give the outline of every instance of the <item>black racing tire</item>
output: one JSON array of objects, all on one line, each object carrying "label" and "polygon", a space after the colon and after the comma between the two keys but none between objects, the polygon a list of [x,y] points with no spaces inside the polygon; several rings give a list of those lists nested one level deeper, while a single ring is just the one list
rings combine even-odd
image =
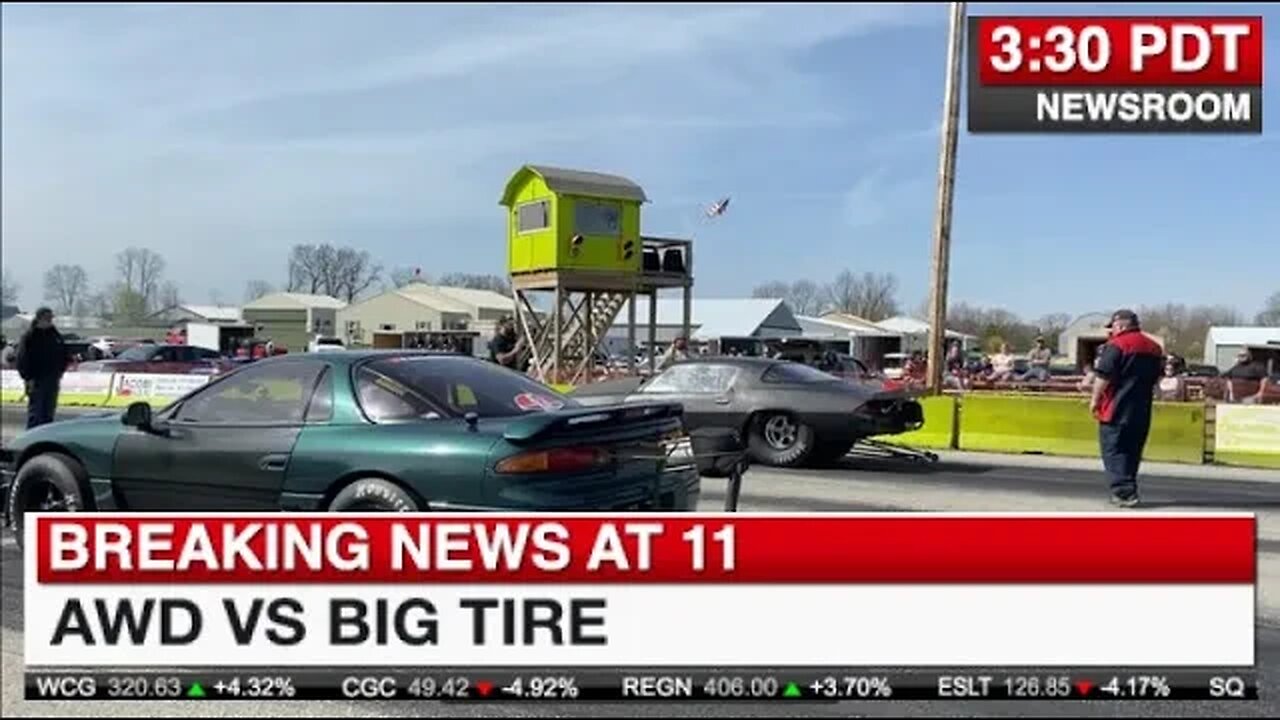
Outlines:
[{"label": "black racing tire", "polygon": [[329,512],[415,512],[422,509],[414,496],[394,483],[381,478],[361,478],[343,488],[330,503],[328,508]]},{"label": "black racing tire", "polygon": [[817,440],[813,428],[797,419],[794,415],[784,412],[775,411],[761,413],[753,417],[748,432],[748,447],[751,458],[759,463],[772,466],[789,468],[800,467],[811,461],[817,446]]},{"label": "black racing tire", "polygon": [[46,452],[30,458],[21,466],[11,486],[7,505],[8,511],[7,523],[14,533],[16,542],[21,549],[24,543],[24,517],[26,513],[43,512],[80,512],[88,509],[88,486],[87,473],[77,460],[65,454],[56,452]]}]

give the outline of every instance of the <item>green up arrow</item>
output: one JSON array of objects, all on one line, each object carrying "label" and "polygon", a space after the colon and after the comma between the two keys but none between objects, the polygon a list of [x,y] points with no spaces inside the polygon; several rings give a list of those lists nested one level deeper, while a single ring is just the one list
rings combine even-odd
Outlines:
[{"label": "green up arrow", "polygon": [[202,698],[206,697],[205,691],[200,683],[196,682],[191,685],[186,694],[187,697],[192,698]]},{"label": "green up arrow", "polygon": [[785,688],[783,693],[783,697],[788,698],[797,698],[802,696],[802,693],[798,685],[794,682],[789,682]]}]

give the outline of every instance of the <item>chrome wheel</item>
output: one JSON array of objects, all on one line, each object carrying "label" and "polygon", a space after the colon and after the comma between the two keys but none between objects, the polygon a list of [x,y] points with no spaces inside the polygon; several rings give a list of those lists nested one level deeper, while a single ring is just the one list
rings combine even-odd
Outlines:
[{"label": "chrome wheel", "polygon": [[764,429],[764,437],[769,446],[774,450],[783,451],[787,450],[794,446],[797,440],[798,432],[798,426],[789,417],[782,415],[775,415],[767,420]]}]

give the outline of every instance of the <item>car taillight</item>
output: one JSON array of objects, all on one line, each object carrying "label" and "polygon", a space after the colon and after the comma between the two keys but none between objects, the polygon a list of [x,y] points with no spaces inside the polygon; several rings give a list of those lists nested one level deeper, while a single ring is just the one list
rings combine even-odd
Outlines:
[{"label": "car taillight", "polygon": [[608,464],[609,456],[607,452],[599,448],[589,447],[572,447],[522,453],[506,458],[497,463],[495,469],[498,473],[511,474],[546,473],[564,473],[585,471]]}]

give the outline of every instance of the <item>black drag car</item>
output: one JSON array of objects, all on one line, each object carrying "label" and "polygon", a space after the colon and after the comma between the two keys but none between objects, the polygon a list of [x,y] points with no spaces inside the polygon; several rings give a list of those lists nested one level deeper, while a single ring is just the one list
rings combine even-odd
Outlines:
[{"label": "black drag car", "polygon": [[893,435],[921,428],[924,422],[922,406],[905,390],[887,390],[880,381],[841,379],[807,365],[783,360],[746,357],[703,357],[678,363],[649,378],[634,377],[588,385],[575,390],[571,396],[583,405],[606,405],[622,402],[678,402],[683,405],[686,430],[715,427],[737,429],[747,440],[750,456],[755,462],[779,467],[795,467],[830,462],[846,455],[856,443],[876,436]]}]

